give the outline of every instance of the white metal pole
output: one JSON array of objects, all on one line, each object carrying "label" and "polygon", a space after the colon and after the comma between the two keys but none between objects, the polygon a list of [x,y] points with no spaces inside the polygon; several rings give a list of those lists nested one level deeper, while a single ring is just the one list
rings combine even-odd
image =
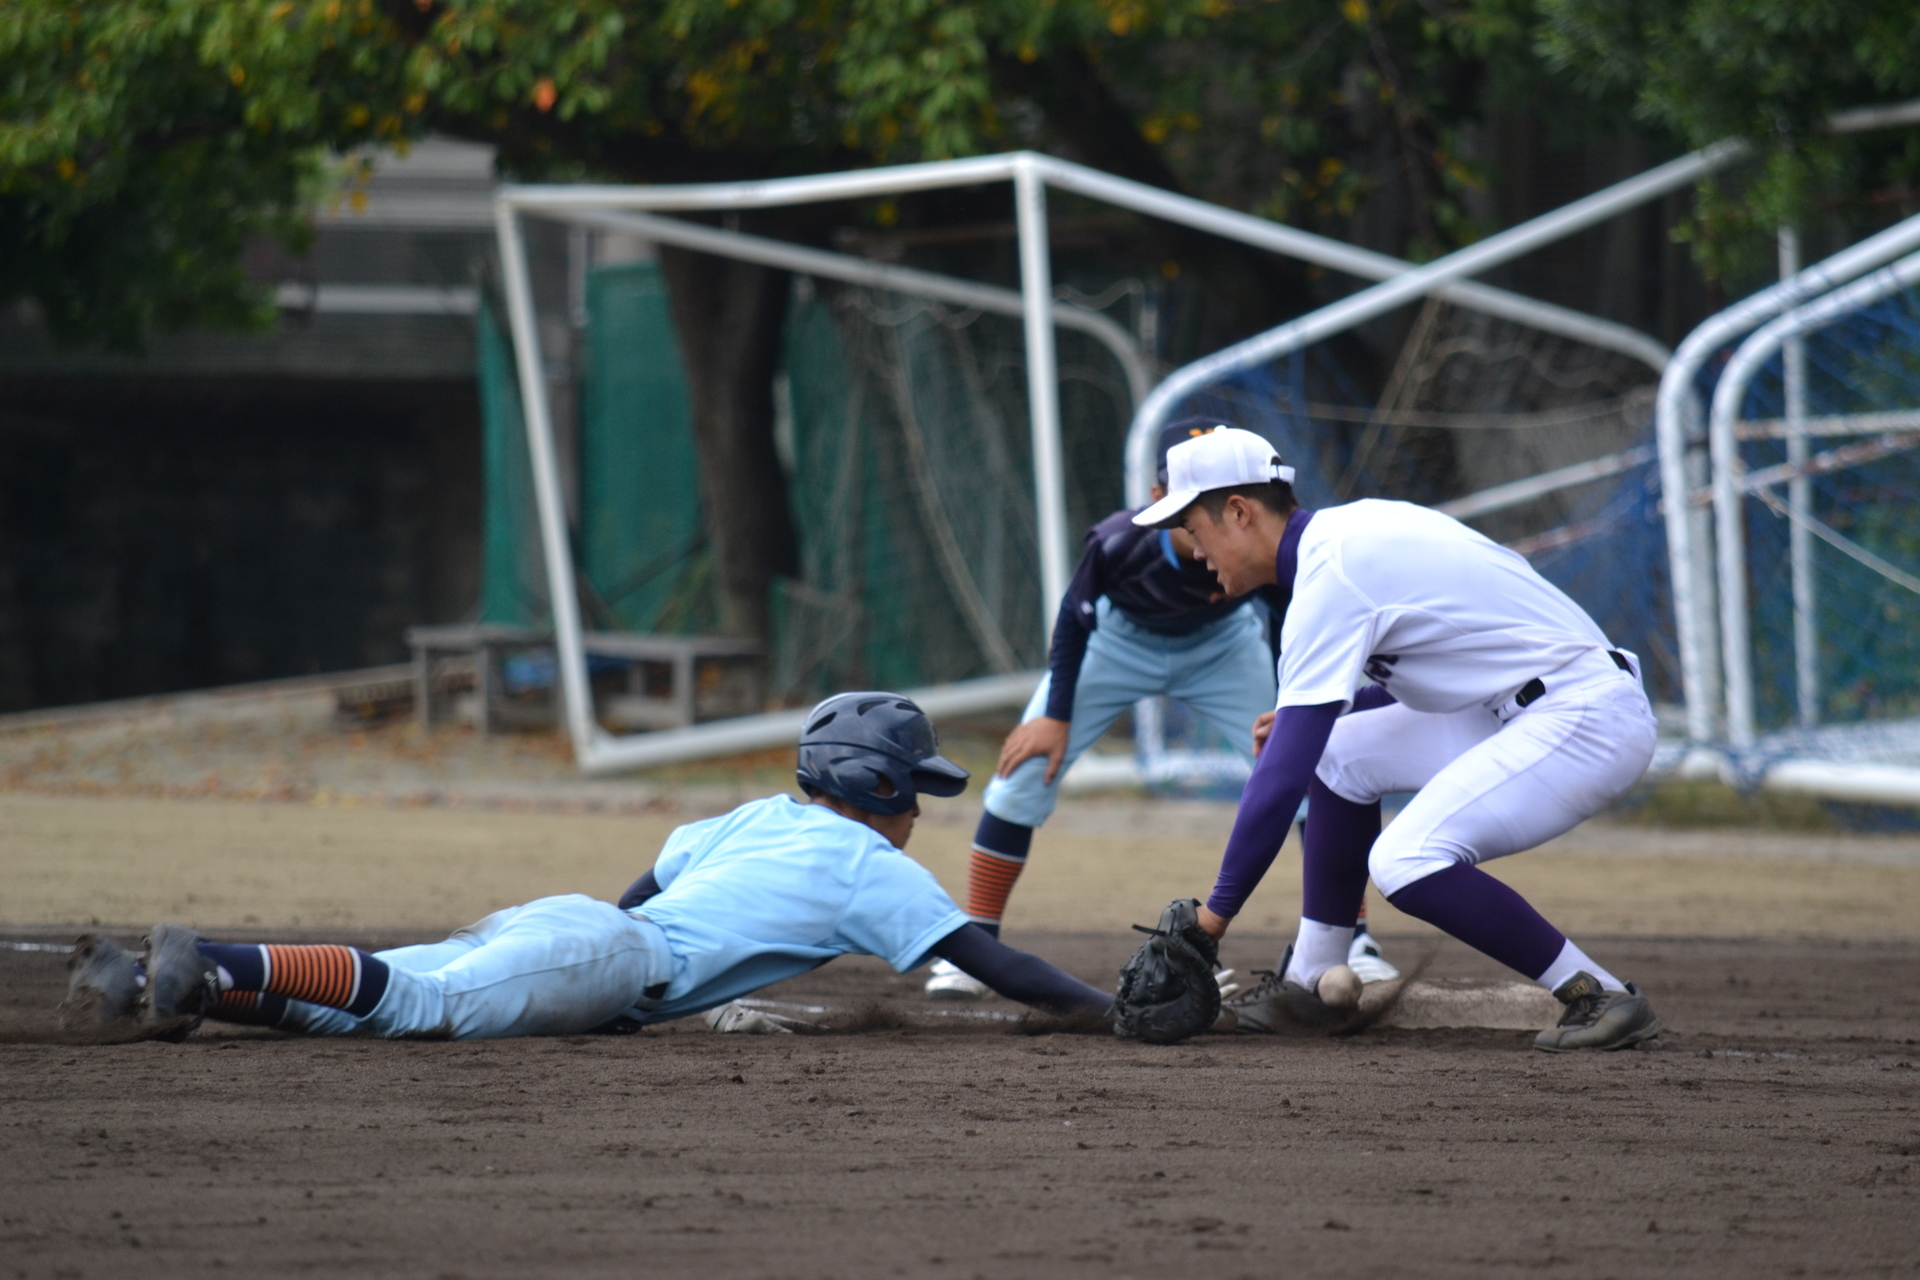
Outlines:
[{"label": "white metal pole", "polygon": [[1163,381],[1136,416],[1135,429],[1157,430],[1175,405],[1188,394],[1223,377],[1302,348],[1356,326],[1454,282],[1488,270],[1595,225],[1710,174],[1751,152],[1745,141],[1728,140],[1667,163],[1493,235],[1180,368]]},{"label": "white metal pole", "polygon": [[1714,585],[1702,568],[1689,497],[1699,480],[1689,475],[1690,422],[1698,420],[1693,380],[1702,366],[1719,349],[1768,320],[1920,246],[1920,216],[1912,217],[1745,299],[1702,322],[1682,341],[1663,375],[1656,400],[1656,440],[1659,448],[1671,579],[1689,738],[1698,744],[1713,740],[1715,700],[1707,683],[1712,639],[1700,620]]},{"label": "white metal pole", "polygon": [[[1415,269],[1415,263],[1052,157],[1039,155],[1035,161],[1050,186],[1371,280],[1387,280]],[[1462,307],[1524,323],[1638,359],[1658,371],[1671,353],[1652,337],[1627,326],[1475,282],[1462,281],[1437,288],[1435,295]]]},{"label": "white metal pole", "polygon": [[[1024,298],[1019,292],[910,268],[834,253],[741,232],[724,230],[652,214],[594,209],[552,214],[592,226],[630,232],[651,240],[820,277],[856,283],[905,295],[929,298],[1011,317],[1024,317]],[[1103,313],[1056,300],[1052,309],[1056,325],[1084,332],[1104,345],[1122,367],[1134,408],[1151,389],[1151,373],[1141,345],[1119,324]]]},{"label": "white metal pole", "polygon": [[512,332],[555,634],[556,660],[565,721],[579,761],[587,764],[599,733],[592,717],[577,593],[539,341],[531,285],[517,213],[503,198],[495,203],[496,224],[510,327]]},{"label": "white metal pole", "polygon": [[[1735,747],[1750,747],[1757,738],[1751,672],[1751,646],[1747,611],[1743,497],[1748,489],[1738,456],[1738,420],[1748,386],[1759,368],[1789,340],[1920,281],[1920,253],[1914,253],[1887,267],[1829,291],[1760,327],[1735,350],[1717,384],[1708,429],[1714,468],[1712,491],[1718,539],[1728,738]],[[1801,272],[1796,281],[1812,273]]]},{"label": "white metal pole", "polygon": [[[1804,338],[1794,335],[1783,345],[1784,387],[1787,462],[1796,472],[1789,484],[1788,506],[1794,517],[1790,522],[1790,572],[1793,606],[1795,669],[1798,722],[1802,728],[1813,728],[1819,721],[1818,648],[1813,536],[1805,518],[1811,515],[1812,479],[1803,472],[1810,452],[1806,424],[1806,356]],[[1800,246],[1796,229],[1782,226],[1779,232],[1779,270],[1782,281],[1790,278],[1800,270]]]},{"label": "white metal pole", "polygon": [[[1025,152],[1000,155],[767,181],[637,187],[569,186],[512,186],[504,189],[517,208],[564,216],[589,208],[676,210],[750,208],[925,190],[1010,179],[1018,165],[1028,163],[1051,186],[1368,279],[1385,279],[1413,270],[1417,264],[1052,157]],[[1475,282],[1463,281],[1441,287],[1439,294],[1457,305],[1518,321],[1627,355],[1659,369],[1670,353],[1651,337],[1622,325]]]},{"label": "white metal pole", "polygon": [[[1689,668],[1687,646],[1681,645],[1683,692],[1692,726],[1696,694],[1707,732],[1690,738],[1701,743],[1715,737],[1722,715],[1723,687],[1715,557],[1714,514],[1711,507],[1682,503],[1684,514],[1680,519],[1689,536],[1682,544],[1689,573],[1683,581],[1675,568],[1673,595],[1677,619],[1682,614],[1691,619],[1696,648]],[[1713,475],[1707,445],[1706,414],[1698,394],[1690,390],[1686,398],[1684,481],[1679,491],[1668,488],[1662,466],[1662,492],[1694,493],[1709,489]],[[1669,534],[1674,522],[1669,516]]]},{"label": "white metal pole", "polygon": [[[1720,614],[1727,740],[1735,750],[1751,749],[1756,739],[1749,628],[1744,529],[1744,504],[1739,486],[1742,470],[1735,431],[1719,429],[1719,416],[1716,412],[1709,435],[1712,476],[1713,508]],[[1737,417],[1741,405],[1735,399],[1732,412]],[[1716,393],[1716,409],[1725,385]]]},{"label": "white metal pole", "polygon": [[1069,578],[1063,455],[1060,428],[1045,184],[1030,158],[1023,156],[1014,173],[1026,345],[1042,596],[1042,637],[1048,635]]}]

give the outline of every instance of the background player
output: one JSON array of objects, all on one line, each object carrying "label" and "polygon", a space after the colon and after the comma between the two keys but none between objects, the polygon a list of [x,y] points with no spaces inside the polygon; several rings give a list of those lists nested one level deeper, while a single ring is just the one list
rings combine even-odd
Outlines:
[{"label": "background player", "polygon": [[1055,1012],[1104,1015],[1112,997],[970,924],[929,871],[902,853],[917,819],[919,794],[951,797],[963,791],[969,774],[940,755],[933,725],[915,704],[893,693],[840,694],[813,708],[800,741],[798,777],[811,802],[782,795],[746,803],[728,814],[675,829],[654,866],[628,892],[620,906],[578,895],[545,898],[501,911],[439,943],[370,954],[351,947],[215,944],[182,927],[161,925],[151,933],[141,976],[133,956],[101,938],[81,940],[68,999],[75,1008],[117,1001],[122,1015],[142,1014],[156,1034],[182,1036],[205,1015],[312,1033],[468,1039],[585,1032],[619,1019],[642,1024],[698,1013],[846,954],[875,954],[903,973],[938,955],[1010,998]]},{"label": "background player", "polygon": [[[1048,819],[1057,804],[1060,777],[1134,702],[1163,694],[1185,704],[1217,728],[1235,750],[1252,759],[1252,724],[1273,706],[1279,610],[1255,603],[1250,592],[1224,593],[1214,573],[1198,560],[1192,540],[1183,528],[1142,529],[1130,509],[1115,512],[1088,530],[1084,552],[1057,614],[1046,675],[1002,750],[972,845],[966,900],[968,918],[997,936],[1008,898],[1028,858],[1034,831]],[[1217,419],[1189,419],[1164,427],[1158,442],[1159,480],[1152,492],[1156,501],[1164,497],[1168,448],[1222,427]],[[947,962],[936,962],[925,989],[936,999],[985,996],[988,989]],[[1362,921],[1352,942],[1350,962],[1364,980],[1390,979],[1398,973],[1381,958]]]},{"label": "background player", "polygon": [[[1541,1049],[1622,1048],[1652,1037],[1661,1026],[1643,995],[1602,968],[1478,863],[1537,846],[1600,811],[1639,779],[1652,759],[1656,726],[1632,656],[1616,651],[1586,613],[1518,556],[1450,518],[1413,504],[1368,500],[1313,513],[1297,508],[1286,468],[1261,437],[1231,430],[1208,434],[1171,450],[1169,496],[1135,517],[1144,526],[1182,522],[1228,591],[1243,593],[1273,582],[1292,592],[1283,635],[1276,718],[1248,785],[1201,926],[1218,938],[1270,865],[1303,794],[1311,796],[1303,853],[1303,912],[1296,941],[1270,980],[1230,1004],[1244,1027],[1269,1030],[1277,1017],[1325,1018],[1317,980],[1342,960],[1369,874],[1392,903],[1543,984],[1567,1006],[1559,1024],[1536,1038]],[[1383,835],[1378,804],[1382,794],[1418,792]],[[1379,689],[1360,710],[1355,693],[1370,679]]]}]

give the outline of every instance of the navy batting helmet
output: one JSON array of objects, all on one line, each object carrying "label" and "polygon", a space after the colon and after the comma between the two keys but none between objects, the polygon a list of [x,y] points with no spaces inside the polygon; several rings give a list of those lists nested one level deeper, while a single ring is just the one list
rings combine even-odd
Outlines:
[{"label": "navy batting helmet", "polygon": [[917,705],[900,695],[886,692],[855,692],[836,695],[819,703],[809,714],[799,742],[797,779],[809,794],[825,793],[868,812],[886,815],[902,814],[912,808],[920,791],[945,798],[961,794],[970,776],[966,770],[938,754],[938,738],[931,721]]},{"label": "navy batting helmet", "polygon": [[1216,418],[1187,418],[1168,424],[1162,428],[1156,446],[1157,481],[1164,487],[1168,482],[1168,451],[1176,445],[1223,428],[1235,425]]}]

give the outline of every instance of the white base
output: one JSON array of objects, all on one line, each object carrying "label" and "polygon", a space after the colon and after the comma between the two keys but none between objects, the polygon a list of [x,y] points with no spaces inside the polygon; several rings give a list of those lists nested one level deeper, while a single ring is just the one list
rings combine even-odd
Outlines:
[{"label": "white base", "polygon": [[[1459,985],[1422,980],[1409,982],[1380,1025],[1412,1029],[1443,1028],[1477,1028],[1503,1030],[1537,1030],[1556,1024],[1563,1010],[1558,1000],[1536,984],[1517,982],[1494,984]],[[1390,989],[1371,985],[1363,989],[1362,1008],[1390,997]]]}]

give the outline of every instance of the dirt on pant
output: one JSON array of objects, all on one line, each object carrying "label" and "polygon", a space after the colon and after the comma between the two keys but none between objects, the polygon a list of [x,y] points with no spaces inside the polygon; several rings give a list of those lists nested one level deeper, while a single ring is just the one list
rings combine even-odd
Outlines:
[{"label": "dirt on pant", "polygon": [[[81,1042],[58,1031],[49,1011],[65,987],[57,952],[0,950],[0,1277],[278,1275],[448,1277],[625,1275],[747,1277],[1473,1276],[1684,1277],[1910,1273],[1920,1261],[1920,1007],[1914,942],[1588,939],[1593,955],[1647,987],[1668,1030],[1654,1046],[1617,1054],[1542,1056],[1521,1032],[1376,1030],[1348,1039],[1211,1036],[1163,1049],[978,1016],[932,1016],[918,983],[869,960],[843,960],[764,995],[858,1012],[828,1035],[720,1036],[691,1019],[637,1035],[468,1043],[301,1039],[207,1025],[184,1044]],[[1108,933],[1012,938],[1107,985],[1132,940]],[[1488,962],[1445,939],[1389,937],[1388,954],[1440,978],[1502,978]],[[1281,938],[1232,935],[1225,960],[1243,967],[1270,964]],[[17,941],[67,942],[69,931],[13,932]]]}]

